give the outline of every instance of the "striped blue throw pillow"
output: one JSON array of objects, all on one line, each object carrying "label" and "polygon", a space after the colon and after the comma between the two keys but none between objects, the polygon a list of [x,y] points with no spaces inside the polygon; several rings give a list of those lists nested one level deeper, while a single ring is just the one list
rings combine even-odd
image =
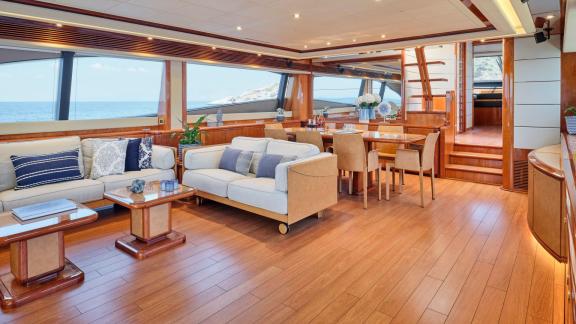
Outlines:
[{"label": "striped blue throw pillow", "polygon": [[15,190],[25,189],[48,184],[84,179],[79,168],[79,149],[73,150],[55,153],[31,156],[19,156],[13,155],[10,157],[16,173],[16,185]]}]

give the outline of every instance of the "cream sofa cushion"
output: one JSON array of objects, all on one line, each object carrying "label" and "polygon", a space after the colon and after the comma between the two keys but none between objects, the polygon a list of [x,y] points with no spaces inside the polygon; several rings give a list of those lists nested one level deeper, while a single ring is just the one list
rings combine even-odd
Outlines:
[{"label": "cream sofa cushion", "polygon": [[175,162],[174,151],[170,148],[165,146],[153,145],[152,148],[152,168],[157,169],[166,170],[174,168]]},{"label": "cream sofa cushion", "polygon": [[171,180],[175,178],[174,170],[172,169],[165,170],[155,169],[143,169],[140,171],[129,171],[122,174],[105,176],[98,178],[98,181],[101,181],[104,185],[106,192],[119,188],[124,187],[131,185],[132,181],[136,179],[141,179],[147,182],[165,180]]},{"label": "cream sofa cushion", "polygon": [[187,186],[196,188],[205,192],[223,197],[228,197],[228,186],[231,182],[236,180],[247,179],[248,177],[231,171],[219,169],[199,169],[197,170],[189,170],[184,173],[182,183]]},{"label": "cream sofa cushion", "polygon": [[89,138],[81,140],[81,147],[82,155],[83,167],[85,171],[84,174],[86,178],[90,177],[93,160],[94,150],[94,143],[101,141],[116,141],[118,138]]},{"label": "cream sofa cushion", "polygon": [[288,192],[288,170],[290,166],[309,161],[328,157],[332,155],[331,153],[321,153],[310,157],[287,162],[281,163],[276,166],[275,173],[275,189],[284,192]]},{"label": "cream sofa cushion", "polygon": [[206,169],[218,169],[219,163],[223,152],[228,145],[219,145],[217,146],[203,147],[187,151],[184,160],[184,165],[187,170]]},{"label": "cream sofa cushion", "polygon": [[263,153],[265,152],[270,139],[266,138],[242,137],[234,137],[229,147],[233,148],[248,151]]},{"label": "cream sofa cushion", "polygon": [[275,189],[275,180],[270,178],[250,178],[246,179],[233,181],[228,187],[228,198],[241,203],[271,211],[280,214],[288,214],[288,196],[286,192],[279,191]]},{"label": "cream sofa cushion", "polygon": [[[10,157],[12,155],[30,155],[47,154],[76,149],[81,147],[79,136],[72,136],[70,137],[65,137],[43,140],[25,141],[4,143],[0,143],[0,191],[11,189],[15,187],[16,181],[15,172]],[[79,163],[80,172],[84,175],[86,174],[85,169],[82,163]],[[83,157],[82,150],[80,150],[79,157],[79,161],[82,161]]]},{"label": "cream sofa cushion", "polygon": [[269,142],[265,152],[267,154],[274,154],[286,156],[296,156],[298,159],[313,156],[319,154],[320,152],[318,147],[314,145],[306,143],[299,143],[281,140],[272,139]]},{"label": "cream sofa cushion", "polygon": [[100,181],[88,179],[77,180],[46,185],[20,190],[14,190],[12,189],[0,192],[0,196],[5,212],[14,208],[31,204],[43,202],[51,200],[64,198],[81,203],[99,200],[103,198],[104,188],[104,184]]}]

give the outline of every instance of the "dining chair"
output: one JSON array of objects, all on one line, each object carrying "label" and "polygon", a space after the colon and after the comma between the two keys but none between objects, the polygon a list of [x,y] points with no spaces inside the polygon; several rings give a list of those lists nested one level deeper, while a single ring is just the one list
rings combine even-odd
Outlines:
[{"label": "dining chair", "polygon": [[344,124],[343,128],[346,129],[354,129],[358,130],[367,131],[369,130],[369,125],[365,124]]},{"label": "dining chair", "polygon": [[[424,177],[424,172],[430,171],[431,177],[431,185],[432,199],[435,200],[435,190],[434,183],[435,179],[434,170],[436,144],[440,133],[431,133],[427,135],[421,154],[419,150],[405,149],[397,149],[394,161],[386,163],[386,200],[389,200],[389,188],[391,180],[390,177],[392,168],[417,172],[419,173],[421,207],[424,207],[424,189],[423,185]],[[401,193],[402,189],[402,181],[400,181],[399,190]]]},{"label": "dining chair", "polygon": [[[378,143],[374,143],[374,147],[378,150],[378,154],[379,158],[385,161],[390,161],[394,160],[396,153],[397,148],[404,148],[403,144]],[[404,127],[401,125],[378,125],[378,132],[384,133],[403,134],[404,132]],[[392,191],[396,190],[395,189],[395,173],[396,169],[392,169]],[[400,180],[404,185],[404,176],[403,171],[399,171],[400,175],[399,176]]]},{"label": "dining chair", "polygon": [[270,124],[265,124],[265,129],[282,129],[284,128],[282,124],[283,123],[268,123]]},{"label": "dining chair", "polygon": [[265,127],[264,132],[266,138],[270,138],[289,141],[289,137],[285,130],[283,128],[279,129],[275,128],[266,128]]},{"label": "dining chair", "polygon": [[297,131],[296,134],[296,142],[305,143],[311,144],[316,146],[319,148],[320,152],[324,152],[325,150],[323,141],[321,133],[318,131],[309,130],[305,130],[303,131]]},{"label": "dining chair", "polygon": [[[367,194],[368,172],[375,171],[377,175],[378,189],[378,200],[381,200],[381,166],[378,159],[377,151],[373,150],[367,153],[365,149],[363,138],[361,134],[334,134],[333,138],[334,150],[337,157],[338,170],[349,171],[349,181],[348,192],[352,195],[352,187],[354,172],[361,172],[363,179],[363,190],[364,208],[367,209]],[[339,192],[342,192],[341,176],[339,175],[338,181]]]}]

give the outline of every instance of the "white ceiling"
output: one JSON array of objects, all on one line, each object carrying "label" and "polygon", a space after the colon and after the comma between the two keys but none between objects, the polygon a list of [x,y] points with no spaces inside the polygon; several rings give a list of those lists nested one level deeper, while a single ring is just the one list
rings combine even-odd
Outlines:
[{"label": "white ceiling", "polygon": [[[336,50],[321,50],[326,47],[347,46],[383,40],[381,35],[386,34],[385,40],[483,28],[484,24],[459,0],[97,0],[44,0],[47,2],[200,31],[299,50],[318,50],[313,54],[298,54],[257,46],[230,42],[225,40],[175,32],[157,31],[152,36],[160,38],[170,35],[173,39],[189,39],[193,42],[204,44],[296,58],[317,57],[329,54],[357,53],[361,49],[375,49],[380,50],[424,44],[509,35],[515,33],[493,1],[483,0],[472,0],[498,30],[416,40],[411,42],[393,43]],[[73,24],[86,24],[90,22],[89,26],[105,29],[111,26],[121,26],[122,30],[131,31],[136,27],[128,28],[130,24],[123,23],[105,24],[103,19],[10,3],[0,3],[0,14],[20,16],[24,13],[33,18],[55,20]],[[140,26],[137,32],[150,31],[155,29]],[[300,13],[301,19],[294,19],[293,13]],[[242,26],[242,31],[237,31],[236,26]]]},{"label": "white ceiling", "polygon": [[[392,0],[218,0],[109,0],[102,1],[74,0],[49,0],[48,2],[169,25],[296,49],[304,49],[305,44],[310,49],[327,47],[327,41],[333,46],[349,44],[354,38],[358,43],[382,40],[381,35],[385,34],[387,38],[397,38],[485,27],[483,23],[466,9],[459,1],[443,0],[406,0],[402,1]],[[301,19],[294,19],[293,13],[300,13]],[[242,26],[242,31],[235,30],[237,26]]]}]

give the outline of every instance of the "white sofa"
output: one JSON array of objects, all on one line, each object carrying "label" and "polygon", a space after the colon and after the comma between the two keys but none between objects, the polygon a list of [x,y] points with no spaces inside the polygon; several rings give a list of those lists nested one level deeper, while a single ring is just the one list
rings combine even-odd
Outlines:
[{"label": "white sofa", "polygon": [[[325,209],[337,203],[337,173],[336,157],[329,153],[321,153],[315,145],[265,138],[235,137],[230,144],[189,149],[185,150],[183,184],[200,190],[197,196],[222,203],[280,221],[279,230],[283,235],[289,231],[289,225],[314,214],[320,214]],[[287,156],[297,156],[296,160],[279,164],[275,169],[276,178],[256,178],[253,169],[251,174],[245,175],[218,168],[223,151],[228,146],[257,153],[277,154]]]},{"label": "white sofa", "polygon": [[[102,201],[104,192],[128,185],[135,179],[143,179],[147,181],[175,179],[175,150],[169,147],[154,145],[152,156],[152,169],[146,169],[139,171],[130,171],[120,175],[105,176],[95,180],[89,179],[92,161],[92,151],[94,139],[86,139],[82,140],[75,136],[42,140],[26,141],[18,142],[0,143],[0,212],[26,205],[55,199],[66,198],[81,203],[86,203]],[[80,170],[86,179],[51,184],[20,190],[14,190],[16,182],[14,169],[10,159],[10,155],[25,155],[46,154],[80,148]]]}]

